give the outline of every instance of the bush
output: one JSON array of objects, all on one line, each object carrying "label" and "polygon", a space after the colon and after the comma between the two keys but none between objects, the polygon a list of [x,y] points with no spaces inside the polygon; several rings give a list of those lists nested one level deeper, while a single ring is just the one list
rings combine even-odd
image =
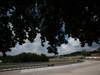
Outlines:
[{"label": "bush", "polygon": [[8,63],[6,62],[11,63],[16,63],[29,62],[44,62],[49,61],[49,58],[43,54],[39,55],[30,53],[22,53],[20,54],[19,54],[15,56],[11,56],[1,57],[0,60],[3,60],[4,63]]},{"label": "bush", "polygon": [[83,50],[82,52],[81,50],[81,55],[86,56],[90,56],[92,54],[90,52]]}]

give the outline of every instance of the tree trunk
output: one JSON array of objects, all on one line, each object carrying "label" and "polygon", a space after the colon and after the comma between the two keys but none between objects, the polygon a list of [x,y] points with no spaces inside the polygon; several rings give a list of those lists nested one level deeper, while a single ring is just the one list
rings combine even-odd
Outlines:
[{"label": "tree trunk", "polygon": [[2,51],[3,58],[4,57],[6,57],[7,56],[5,51]]}]

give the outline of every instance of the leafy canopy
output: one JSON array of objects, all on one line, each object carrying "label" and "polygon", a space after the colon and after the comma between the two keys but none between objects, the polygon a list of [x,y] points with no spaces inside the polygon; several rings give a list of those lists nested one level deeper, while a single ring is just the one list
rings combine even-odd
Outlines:
[{"label": "leafy canopy", "polygon": [[80,40],[81,44],[81,46],[84,46],[86,42],[90,46],[92,45],[92,41],[93,42],[99,43],[100,39],[100,2],[95,0],[89,1],[91,0],[0,0],[0,50],[4,55],[6,51],[10,50],[10,49],[12,46],[13,48],[18,41],[20,45],[21,44],[25,43],[25,39],[27,39],[31,41],[29,42],[33,42],[35,37],[36,37],[37,33],[41,33],[42,46],[44,46],[43,42],[44,43],[46,39],[49,41],[50,47],[48,48],[49,50],[49,52],[53,52],[57,55],[57,51],[56,47],[61,45],[63,43],[67,43],[67,40],[65,39],[65,35],[67,35],[76,39],[78,38]]}]

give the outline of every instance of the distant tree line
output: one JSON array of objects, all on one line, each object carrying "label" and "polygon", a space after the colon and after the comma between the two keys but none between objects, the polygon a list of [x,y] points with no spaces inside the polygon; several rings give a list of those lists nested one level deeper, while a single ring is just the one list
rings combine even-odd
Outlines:
[{"label": "distant tree line", "polygon": [[85,56],[91,56],[95,54],[95,55],[100,56],[100,48],[95,49],[97,50],[89,51],[85,50],[74,52],[69,54],[61,55],[64,56],[78,56],[76,55]]},{"label": "distant tree line", "polygon": [[5,63],[18,63],[31,62],[45,62],[49,61],[49,58],[45,55],[43,54],[39,55],[31,53],[23,53],[13,56],[0,57],[0,60],[2,60],[4,64]]},{"label": "distant tree line", "polygon": [[90,56],[92,52],[87,51],[83,50],[84,51],[79,51],[68,54],[62,56],[78,56],[76,55],[85,56]]}]

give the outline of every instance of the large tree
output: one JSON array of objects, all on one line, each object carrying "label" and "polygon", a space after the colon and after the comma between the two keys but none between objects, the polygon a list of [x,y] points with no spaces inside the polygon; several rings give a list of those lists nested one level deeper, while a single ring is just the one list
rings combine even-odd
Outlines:
[{"label": "large tree", "polygon": [[[48,49],[49,49],[49,52],[53,52],[57,55],[57,51],[56,47],[61,45],[63,43],[67,43],[67,40],[65,39],[65,35],[67,35],[76,39],[79,39],[81,43],[81,46],[84,46],[86,42],[90,46],[91,46],[93,42],[99,43],[100,39],[100,2],[95,0],[89,1],[91,0],[0,0],[0,50],[5,56],[5,52],[9,50],[12,46],[13,48],[18,41],[20,45],[21,44],[25,43],[25,39],[27,39],[33,42],[35,37],[36,37],[36,34],[39,33],[41,34],[41,38],[42,42],[41,43],[43,47],[44,45],[45,40],[46,38],[49,42],[50,46]],[[53,49],[55,50],[52,50]]]}]

